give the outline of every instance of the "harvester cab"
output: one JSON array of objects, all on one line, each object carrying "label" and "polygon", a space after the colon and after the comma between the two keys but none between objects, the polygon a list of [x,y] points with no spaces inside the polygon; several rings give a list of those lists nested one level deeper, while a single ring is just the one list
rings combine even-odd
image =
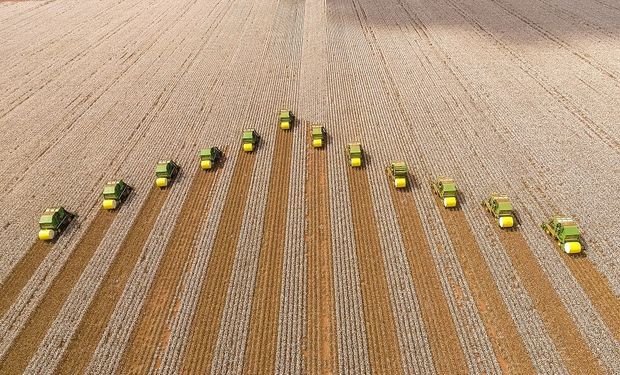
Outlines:
[{"label": "harvester cab", "polygon": [[453,179],[446,177],[441,176],[431,181],[431,187],[433,192],[441,198],[442,203],[445,208],[452,208],[457,206],[457,192],[458,192],[456,184]]},{"label": "harvester cab", "polygon": [[294,123],[295,119],[295,118],[294,114],[290,111],[286,109],[281,109],[279,113],[279,120],[280,128],[284,130],[289,130]]},{"label": "harvester cab", "polygon": [[200,160],[200,165],[201,169],[206,170],[212,169],[217,162],[222,156],[222,152],[219,148],[215,147],[209,147],[211,148],[201,149],[199,154]]},{"label": "harvester cab", "polygon": [[555,214],[549,221],[542,223],[541,226],[545,232],[553,238],[564,252],[570,254],[581,253],[582,247],[580,240],[580,230],[576,222],[572,218]]},{"label": "harvester cab", "polygon": [[179,167],[174,161],[170,160],[162,160],[157,163],[156,168],[156,186],[163,188],[169,185],[171,181],[175,178],[179,171]]},{"label": "harvester cab", "polygon": [[394,182],[394,186],[397,188],[403,188],[407,187],[407,183],[408,167],[405,162],[400,161],[398,162],[392,162],[388,169],[388,173],[392,178]]},{"label": "harvester cab", "polygon": [[490,212],[498,221],[498,225],[502,228],[509,228],[513,227],[514,223],[514,219],[513,208],[510,199],[505,195],[497,193],[492,193],[489,197],[482,202],[482,204],[488,212]]},{"label": "harvester cab", "polygon": [[104,199],[102,205],[103,209],[110,210],[116,209],[121,202],[130,194],[131,187],[128,185],[122,180],[115,180],[107,182],[104,186],[103,192],[102,194]]},{"label": "harvester cab", "polygon": [[38,239],[46,241],[52,240],[64,231],[69,223],[75,215],[67,211],[62,207],[46,208],[39,220],[39,226]]},{"label": "harvester cab", "polygon": [[362,166],[363,160],[363,151],[361,143],[349,143],[347,147],[349,160],[352,167],[358,167]]},{"label": "harvester cab", "polygon": [[311,125],[312,146],[316,148],[320,148],[324,146],[326,136],[326,132],[324,127],[320,125]]},{"label": "harvester cab", "polygon": [[243,150],[246,152],[253,152],[260,139],[260,137],[256,132],[254,129],[244,129],[243,131],[242,138],[242,142]]}]

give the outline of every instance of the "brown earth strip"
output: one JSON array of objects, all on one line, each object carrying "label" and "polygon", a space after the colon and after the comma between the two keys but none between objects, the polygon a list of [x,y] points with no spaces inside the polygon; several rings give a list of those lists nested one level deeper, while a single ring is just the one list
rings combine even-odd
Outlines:
[{"label": "brown earth strip", "polygon": [[472,295],[475,301],[490,339],[497,360],[504,373],[535,373],[534,367],[515,324],[504,303],[494,279],[471,230],[463,211],[459,209],[445,209],[437,197],[435,199],[466,279]]},{"label": "brown earth strip", "polygon": [[248,338],[246,342],[246,354],[244,362],[244,374],[270,374],[275,372],[275,364],[277,344],[279,314],[286,232],[288,200],[288,194],[290,182],[291,159],[293,132],[277,131],[275,147],[271,171],[261,246],[254,293],[252,299]]},{"label": "brown earth strip", "polygon": [[309,148],[307,154],[307,172],[305,184],[305,199],[307,203],[306,232],[305,238],[306,244],[307,276],[307,329],[304,341],[304,374],[332,374],[338,372],[338,365],[336,341],[335,308],[333,263],[331,243],[330,213],[327,168],[327,152],[323,149],[316,150]]},{"label": "brown earth strip", "polygon": [[43,260],[52,248],[54,244],[37,240],[17,263],[10,272],[0,286],[0,316],[4,316],[7,310],[14,304],[22,289],[30,279]]},{"label": "brown earth strip", "polygon": [[83,373],[87,367],[112,313],[125,288],[127,282],[140,256],[170,190],[153,187],[149,193],[128,233],[124,239],[115,258],[106,273],[93,299],[83,317],[64,354],[63,358],[54,372],[58,374],[68,374]]},{"label": "brown earth strip", "polygon": [[615,294],[611,288],[605,276],[598,272],[595,266],[587,257],[587,248],[584,255],[568,256],[557,247],[555,248],[566,258],[565,263],[586,293],[590,300],[601,316],[603,320],[612,333],[616,341],[620,342],[620,297]]},{"label": "brown earth strip", "polygon": [[54,279],[39,303],[28,319],[23,329],[16,338],[0,362],[0,373],[23,373],[30,360],[37,350],[46,333],[57,316],[69,294],[95,252],[115,217],[115,213],[104,210],[100,210]]},{"label": "brown earth strip", "polygon": [[237,159],[231,182],[213,244],[204,280],[191,326],[190,333],[187,343],[181,373],[204,374],[210,372],[213,358],[215,344],[217,340],[223,311],[225,304],[232,271],[246,203],[256,158],[254,153],[248,154],[240,150]]},{"label": "brown earth strip", "polygon": [[[154,357],[169,314],[172,309],[174,293],[181,277],[185,264],[191,259],[195,249],[193,242],[202,222],[202,218],[209,205],[211,188],[220,172],[219,165],[217,170],[206,172],[198,168],[189,190],[159,266],[158,270],[127,347],[120,369],[120,373],[146,373]],[[75,336],[64,355],[57,370],[60,373],[67,373],[76,369],[81,372],[87,366],[106,325],[98,325],[90,326],[91,322],[84,318],[78,331],[82,334]],[[85,330],[85,326],[92,327]]]},{"label": "brown earth strip", "polygon": [[349,187],[351,198],[351,208],[359,269],[366,331],[370,364],[373,373],[388,374],[403,374],[403,369],[393,312],[391,305],[389,289],[381,246],[373,208],[368,177],[365,169],[347,168]]},{"label": "brown earth strip", "polygon": [[467,364],[450,310],[444,293],[441,284],[428,242],[425,236],[417,207],[412,194],[407,190],[398,190],[391,185],[390,189],[394,206],[396,211],[416,294],[420,306],[422,318],[424,322],[435,368],[438,373],[445,374],[460,374],[468,372]]},{"label": "brown earth strip", "polygon": [[[527,244],[521,232],[517,229],[507,231],[496,228],[503,245],[531,298],[545,325],[556,345],[570,373],[585,373],[590,374],[603,373],[600,365],[577,328],[576,324],[568,313],[545,273]],[[612,302],[607,300],[603,305]],[[588,280],[583,287],[587,286]],[[617,317],[617,312],[613,313]],[[616,327],[620,324],[616,322]]]}]

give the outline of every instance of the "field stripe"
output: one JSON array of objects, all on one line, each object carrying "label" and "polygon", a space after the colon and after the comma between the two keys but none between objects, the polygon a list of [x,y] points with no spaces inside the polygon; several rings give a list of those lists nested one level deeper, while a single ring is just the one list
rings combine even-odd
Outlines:
[{"label": "field stripe", "polygon": [[[620,297],[615,294],[611,288],[606,278],[597,270],[595,266],[587,257],[587,248],[585,255],[579,256],[572,256],[565,261],[566,264],[585,292],[592,303],[597,310],[619,344],[620,342]],[[562,257],[567,257],[557,246],[556,250],[561,253]]]},{"label": "field stripe", "polygon": [[291,155],[293,136],[292,132],[277,131],[272,163],[261,247],[257,270],[255,287],[251,305],[250,327],[246,344],[246,354],[244,362],[244,373],[248,374],[267,373],[274,373],[277,347],[278,326],[283,267],[284,249],[286,234],[286,219],[290,178]]},{"label": "field stripe", "polygon": [[390,299],[384,261],[372,205],[369,180],[364,169],[347,168],[348,177],[352,203],[351,208],[354,230],[358,262],[360,269],[360,281],[363,300],[363,308],[370,364],[373,373],[395,374],[403,373],[402,361]]},{"label": "field stripe", "polygon": [[30,279],[41,263],[53,247],[52,243],[45,242],[37,240],[11,270],[9,274],[0,285],[0,316],[3,316],[16,300],[22,289]]},{"label": "field stripe", "polygon": [[40,343],[62,307],[66,299],[93,255],[114,219],[116,213],[100,210],[78,243],[59,273],[54,279],[39,303],[28,319],[27,323],[9,348],[0,362],[0,373],[22,373],[28,364],[30,359],[36,352]]},{"label": "field stripe", "polygon": [[[572,373],[603,373],[600,365],[580,333],[575,323],[571,318],[549,280],[540,266],[526,242],[522,233],[517,230],[507,231],[497,229],[499,236],[507,251],[515,268],[521,277],[522,282],[531,296],[534,306],[541,316],[562,357],[566,364],[568,370]],[[610,306],[618,305],[617,296],[605,302]],[[572,268],[577,268],[577,264],[570,264],[576,258],[565,262]],[[618,328],[617,312],[615,312],[615,324]],[[584,280],[587,286],[588,280]],[[604,307],[607,312],[608,307]]]},{"label": "field stripe", "polygon": [[218,334],[229,285],[238,241],[253,170],[256,158],[254,154],[247,154],[240,149],[231,182],[232,186],[227,194],[216,236],[213,245],[203,285],[201,290],[197,308],[193,315],[188,342],[185,348],[185,353],[181,373],[208,373],[211,369],[213,359],[214,349]]},{"label": "field stripe", "polygon": [[95,295],[70,342],[63,359],[55,372],[64,374],[75,373],[82,373],[88,364],[112,313],[125,287],[127,281],[143,249],[145,243],[150,233],[170,190],[162,190],[154,186],[150,191],[137,216],[131,228],[120,247],[119,252],[110,266]]},{"label": "field stripe", "polygon": [[[219,171],[208,173],[198,169],[190,187],[189,195],[184,202],[178,219],[157,272],[156,278],[140,316],[137,328],[132,335],[129,350],[123,363],[126,367],[120,372],[146,372],[158,348],[157,344],[164,331],[164,325],[173,304],[173,295],[183,271],[183,267],[192,254],[194,237],[200,226],[204,210],[208,207],[209,193]],[[60,373],[68,373],[72,369],[85,369],[88,363],[105,327],[101,325],[98,330],[92,332],[88,335],[81,334],[83,330],[83,325],[89,322],[85,319],[77,330],[78,334],[71,342],[58,368]]]},{"label": "field stripe", "polygon": [[390,189],[394,206],[397,212],[398,220],[417,297],[420,301],[421,314],[424,321],[435,368],[438,373],[454,374],[467,372],[468,368],[451,313],[445,296],[442,289],[441,284],[428,242],[424,235],[424,232],[417,207],[412,195],[407,191],[397,191],[390,183]]},{"label": "field stripe", "polygon": [[307,284],[307,329],[304,346],[304,374],[329,374],[338,372],[338,364],[336,342],[336,333],[333,258],[331,243],[331,236],[327,164],[327,151],[322,149],[316,150],[311,149],[307,154],[306,200],[307,204],[306,232]]},{"label": "field stripe", "polygon": [[436,197],[435,201],[439,207],[440,212],[471,290],[493,347],[498,363],[504,372],[513,373],[535,373],[533,365],[514,322],[503,301],[497,286],[464,214],[461,210],[450,210],[443,208],[441,203]]}]

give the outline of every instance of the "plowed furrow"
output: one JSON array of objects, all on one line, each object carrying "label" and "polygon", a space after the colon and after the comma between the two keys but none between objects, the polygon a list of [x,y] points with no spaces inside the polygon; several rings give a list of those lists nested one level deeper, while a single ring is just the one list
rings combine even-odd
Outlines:
[{"label": "plowed furrow", "polygon": [[522,233],[517,230],[507,231],[497,229],[501,240],[512,263],[520,276],[522,281],[553,340],[566,364],[567,369],[572,373],[602,373],[600,366],[578,329],[575,323],[571,318],[554,289],[550,281],[537,261],[534,255],[523,237]]},{"label": "plowed furrow", "polygon": [[369,181],[364,169],[347,168],[349,187],[351,194],[351,209],[357,254],[360,270],[360,279],[363,302],[363,309],[368,345],[368,351],[371,368],[374,373],[391,374],[403,373],[402,363],[388,286],[383,256],[373,210]]},{"label": "plowed furrow", "polygon": [[465,216],[461,210],[449,210],[444,208],[439,200],[435,199],[449,235],[475,301],[490,339],[499,364],[504,372],[513,373],[535,373],[534,368],[514,322],[503,301],[492,274],[477,243]]},{"label": "plowed furrow", "polygon": [[399,224],[416,293],[428,336],[428,340],[433,358],[435,369],[438,373],[453,374],[468,372],[468,368],[446,297],[442,290],[441,283],[428,242],[425,236],[417,207],[412,194],[408,191],[397,191],[392,185],[391,190],[392,198],[397,214]]},{"label": "plowed furrow", "polygon": [[30,279],[43,260],[52,248],[53,244],[41,241],[36,241],[30,248],[22,258],[16,264],[0,286],[0,316],[4,316],[6,312],[13,304],[24,286]]},{"label": "plowed furrow", "polygon": [[[587,257],[587,252],[586,255],[567,257],[565,263],[588,296],[590,300],[601,316],[603,320],[614,336],[616,341],[620,342],[620,297],[615,294],[611,288],[606,278],[599,272],[591,261]],[[556,249],[561,252],[563,257],[567,256],[558,248]]]},{"label": "plowed furrow", "polygon": [[76,331],[71,340],[55,373],[60,374],[68,374],[83,373],[91,358],[112,313],[122,293],[138,259],[151,232],[162,207],[170,190],[161,190],[154,186],[150,191],[126,237],[123,241],[112,263],[108,269],[92,301],[88,307]]},{"label": "plowed furrow", "polygon": [[14,341],[0,362],[0,373],[22,373],[28,364],[30,359],[34,354],[50,326],[56,318],[66,299],[98,247],[114,218],[116,214],[108,211],[100,210],[60,271],[49,286],[48,290],[32,313],[23,329]]},{"label": "plowed furrow", "polygon": [[254,292],[251,305],[250,327],[246,346],[244,369],[245,374],[274,373],[276,356],[281,287],[282,283],[282,272],[286,231],[286,220],[290,179],[291,152],[293,136],[291,132],[278,131],[276,141],[270,177],[262,240]]},{"label": "plowed furrow", "polygon": [[323,150],[311,150],[307,155],[306,196],[307,207],[306,230],[307,288],[307,320],[304,350],[304,373],[309,374],[329,374],[336,373],[338,369],[336,338],[333,263],[331,241],[330,213],[327,168],[327,152]]},{"label": "plowed furrow", "polygon": [[223,311],[225,305],[243,217],[256,158],[255,154],[247,154],[240,149],[231,182],[231,186],[227,194],[216,236],[214,240],[205,277],[191,325],[190,334],[185,351],[181,373],[198,373],[202,374],[210,372],[212,363],[215,344],[217,340]]},{"label": "plowed furrow", "polygon": [[[145,373],[154,358],[174,303],[174,294],[182,275],[185,265],[191,258],[195,249],[193,241],[201,225],[205,211],[209,207],[211,187],[217,179],[220,170],[207,172],[198,169],[190,187],[188,195],[184,202],[164,254],[159,264],[158,270],[129,342],[119,372],[124,373]],[[76,358],[71,359],[68,353],[63,363],[71,364],[75,362]],[[76,351],[72,354],[81,355],[80,351]]]}]

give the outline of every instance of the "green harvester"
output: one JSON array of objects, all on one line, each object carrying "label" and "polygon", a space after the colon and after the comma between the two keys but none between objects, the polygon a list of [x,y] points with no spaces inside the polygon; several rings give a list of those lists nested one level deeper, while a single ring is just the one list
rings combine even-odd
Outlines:
[{"label": "green harvester", "polygon": [[114,180],[107,182],[104,186],[103,192],[102,194],[104,199],[102,205],[103,209],[110,210],[116,209],[121,202],[128,196],[132,188],[128,185],[122,180]]},{"label": "green harvester", "polygon": [[560,215],[554,215],[550,220],[541,224],[542,229],[555,240],[563,251],[568,254],[572,254],[581,253],[582,247],[580,240],[580,230],[574,219]]},{"label": "green harvester", "polygon": [[293,126],[295,119],[295,117],[293,113],[289,110],[285,109],[281,109],[279,113],[279,120],[280,128],[284,130],[288,130]]},{"label": "green harvester", "polygon": [[495,217],[498,221],[499,227],[504,228],[509,228],[513,227],[515,220],[514,221],[513,207],[509,198],[505,195],[498,193],[491,193],[489,197],[482,201],[483,207]]},{"label": "green harvester", "polygon": [[394,185],[397,188],[403,188],[407,187],[408,167],[406,163],[401,161],[393,162],[390,165],[387,170],[389,176],[393,179]]},{"label": "green harvester", "polygon": [[363,163],[363,151],[361,143],[349,143],[347,147],[347,151],[351,167],[361,167]]},{"label": "green harvester", "polygon": [[180,168],[174,161],[170,160],[162,160],[157,163],[155,172],[156,176],[156,186],[163,188],[168,186],[178,173]]},{"label": "green harvester", "polygon": [[445,208],[452,208],[457,206],[457,196],[458,190],[455,181],[450,178],[441,176],[431,181],[431,186],[433,193],[439,196]]},{"label": "green harvester", "polygon": [[62,207],[46,208],[39,220],[39,225],[40,229],[38,233],[38,239],[46,241],[52,240],[64,231],[74,216],[73,214],[67,211]]},{"label": "green harvester", "polygon": [[326,131],[324,127],[320,125],[312,125],[311,128],[312,146],[315,148],[320,148],[324,146],[326,135]]},{"label": "green harvester", "polygon": [[243,130],[242,139],[242,146],[244,151],[247,152],[253,152],[260,139],[260,137],[256,132],[254,129],[248,128],[250,129],[245,129]]},{"label": "green harvester", "polygon": [[215,147],[211,147],[209,148],[201,149],[199,154],[200,160],[200,165],[201,169],[206,170],[212,169],[220,158],[222,157],[222,152],[219,148]]}]

